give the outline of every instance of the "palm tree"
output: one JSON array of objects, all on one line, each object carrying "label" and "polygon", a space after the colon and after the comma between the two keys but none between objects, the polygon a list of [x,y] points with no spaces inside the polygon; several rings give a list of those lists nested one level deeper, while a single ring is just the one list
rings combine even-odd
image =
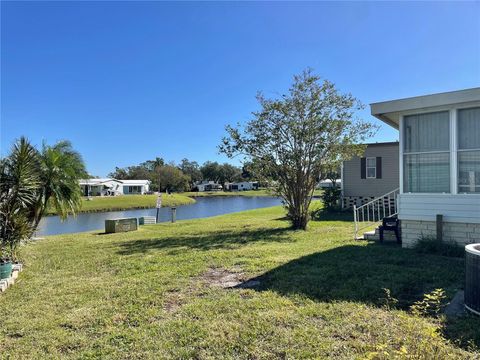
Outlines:
[{"label": "palm tree", "polygon": [[0,260],[15,260],[15,251],[21,240],[29,238],[33,233],[34,229],[29,217],[32,207],[35,203],[40,186],[40,181],[38,172],[39,166],[39,155],[37,150],[30,144],[26,138],[22,137],[14,144],[9,156],[0,160],[0,239],[1,243],[0,252]]},{"label": "palm tree", "polygon": [[52,146],[43,145],[40,157],[40,171],[41,189],[38,193],[32,216],[34,227],[36,229],[41,219],[50,205],[63,220],[70,214],[75,215],[81,205],[81,192],[78,180],[87,175],[84,163],[80,154],[73,149],[70,141],[61,141]]}]

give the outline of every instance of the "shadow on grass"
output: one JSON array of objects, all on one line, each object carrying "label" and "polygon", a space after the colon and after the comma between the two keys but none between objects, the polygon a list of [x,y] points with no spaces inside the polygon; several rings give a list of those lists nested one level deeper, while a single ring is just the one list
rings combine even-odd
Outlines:
[{"label": "shadow on grass", "polygon": [[210,232],[206,234],[197,234],[179,235],[176,237],[170,237],[151,239],[134,240],[123,243],[119,252],[122,255],[129,255],[135,253],[144,253],[152,250],[167,249],[186,248],[202,250],[223,249],[231,249],[257,242],[289,242],[294,241],[286,235],[290,230],[287,228],[267,228],[263,229],[247,230],[240,231],[237,229],[233,231],[224,231]]},{"label": "shadow on grass", "polygon": [[[464,271],[464,259],[422,254],[393,245],[380,245],[376,243],[371,243],[365,246],[347,245],[301,257],[269,271],[238,286],[238,288],[249,288],[259,291],[274,291],[284,296],[303,295],[313,300],[322,302],[345,301],[360,302],[379,307],[385,305],[385,293],[383,288],[390,289],[392,296],[398,300],[397,308],[406,310],[415,302],[422,299],[424,295],[437,288],[445,288],[449,301],[458,289],[463,287]],[[446,322],[444,330],[445,336],[466,348],[472,342],[475,346],[480,347],[480,317],[451,318]],[[258,286],[249,286],[253,283]]]},{"label": "shadow on grass", "polygon": [[328,210],[324,208],[320,208],[315,210],[311,212],[312,221],[340,221],[353,222],[353,210]]},{"label": "shadow on grass", "polygon": [[[329,210],[322,208],[311,211],[311,221],[336,221],[353,222],[353,212],[348,210]],[[287,216],[283,216],[275,219],[275,220],[282,221],[287,221],[289,220]]]},{"label": "shadow on grass", "polygon": [[447,322],[444,331],[444,336],[453,341],[457,343],[462,347],[467,348],[473,345],[477,347],[477,352],[480,347],[480,317],[476,315],[470,314],[466,314],[465,316],[452,318],[447,319]]},{"label": "shadow on grass", "polygon": [[366,246],[347,245],[316,253],[296,259],[265,273],[257,278],[261,284],[258,290],[272,290],[283,295],[299,294],[315,300],[328,301],[342,300],[347,301],[358,301],[374,305],[381,305],[385,294],[383,288],[390,289],[393,297],[399,300],[399,307],[406,308],[416,301],[422,298],[424,294],[436,288],[443,288],[452,292],[462,283],[464,271],[463,266],[463,261],[459,259],[419,254],[412,250],[407,250],[391,245],[379,245],[374,242]]}]

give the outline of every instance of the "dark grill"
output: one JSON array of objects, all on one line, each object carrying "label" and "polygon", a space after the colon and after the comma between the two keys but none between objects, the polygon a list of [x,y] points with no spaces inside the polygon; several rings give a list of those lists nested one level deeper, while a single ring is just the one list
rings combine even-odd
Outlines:
[{"label": "dark grill", "polygon": [[468,310],[469,310],[480,315],[480,244],[472,244],[466,246],[466,273],[465,296],[465,304]]}]

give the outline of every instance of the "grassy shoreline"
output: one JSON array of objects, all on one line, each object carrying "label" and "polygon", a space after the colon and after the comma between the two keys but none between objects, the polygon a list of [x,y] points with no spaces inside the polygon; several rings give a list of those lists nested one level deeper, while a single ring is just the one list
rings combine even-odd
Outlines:
[{"label": "grassy shoreline", "polygon": [[[31,358],[221,358],[229,359],[266,358],[423,358],[427,354],[433,358],[467,359],[477,356],[480,343],[480,319],[473,317],[450,319],[414,316],[407,310],[410,305],[434,288],[444,288],[450,297],[463,285],[463,259],[418,253],[392,245],[352,240],[352,223],[344,216],[323,214],[323,221],[312,221],[307,231],[290,231],[281,206],[208,218],[145,226],[136,232],[102,235],[95,232],[52,236],[21,248],[21,257],[26,267],[15,285],[0,297],[0,353],[7,358],[22,354]],[[242,288],[223,287],[233,279],[244,283],[254,278],[259,285]],[[385,305],[385,294],[382,288],[388,288],[399,303]]]},{"label": "grassy shoreline", "polygon": [[[104,197],[92,197],[90,201],[86,198],[82,198],[82,206],[78,213],[88,213],[142,209],[154,208],[156,204],[157,195],[124,195],[126,196]],[[195,198],[200,197],[231,197],[238,196],[251,197],[276,196],[273,192],[267,189],[232,192],[188,192],[169,194],[163,194],[162,205],[164,207],[178,206],[187,205],[195,203]],[[47,210],[47,216],[53,216],[57,213],[51,208]],[[316,190],[314,196],[321,196],[321,190]]]},{"label": "grassy shoreline", "polygon": [[[92,197],[90,201],[85,198],[82,199],[82,206],[79,213],[104,212],[109,211],[119,211],[133,209],[139,209],[154,208],[156,205],[157,195],[125,195],[127,196],[104,197]],[[162,194],[162,206],[166,207],[186,205],[195,203],[194,198],[179,194]],[[50,209],[47,215],[56,215],[54,210]]]},{"label": "grassy shoreline", "polygon": [[[82,205],[79,213],[89,213],[138,209],[154,208],[156,205],[157,195],[124,195],[126,196],[104,197],[93,197],[89,200],[86,198],[82,198]],[[189,192],[169,194],[162,194],[162,206],[166,207],[187,205],[195,203],[195,197],[238,196],[246,196],[250,197],[257,196],[274,196],[273,192],[263,189],[258,190],[235,192]],[[46,212],[48,216],[56,215],[55,209],[50,209]]]}]

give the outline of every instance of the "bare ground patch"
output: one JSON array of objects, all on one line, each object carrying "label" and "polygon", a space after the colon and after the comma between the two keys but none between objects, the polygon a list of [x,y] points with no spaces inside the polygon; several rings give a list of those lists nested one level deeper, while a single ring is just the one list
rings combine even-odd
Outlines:
[{"label": "bare ground patch", "polygon": [[163,307],[164,310],[169,313],[175,312],[186,302],[185,297],[185,295],[178,291],[169,291],[166,295]]},{"label": "bare ground patch", "polygon": [[200,297],[205,295],[205,287],[214,287],[226,289],[243,289],[254,288],[260,285],[260,281],[255,278],[248,278],[240,267],[234,267],[229,269],[223,268],[210,268],[196,279],[200,282],[196,285],[192,282],[183,292],[177,289],[166,292],[163,304],[163,309],[169,313],[175,313],[184,305],[188,302],[188,298],[193,297]]},{"label": "bare ground patch", "polygon": [[232,288],[249,288],[258,286],[260,283],[260,281],[253,279],[249,280],[240,267],[235,267],[231,269],[219,268],[211,268],[204,273],[201,277],[203,281],[207,283],[210,286],[225,288],[225,289]]}]

